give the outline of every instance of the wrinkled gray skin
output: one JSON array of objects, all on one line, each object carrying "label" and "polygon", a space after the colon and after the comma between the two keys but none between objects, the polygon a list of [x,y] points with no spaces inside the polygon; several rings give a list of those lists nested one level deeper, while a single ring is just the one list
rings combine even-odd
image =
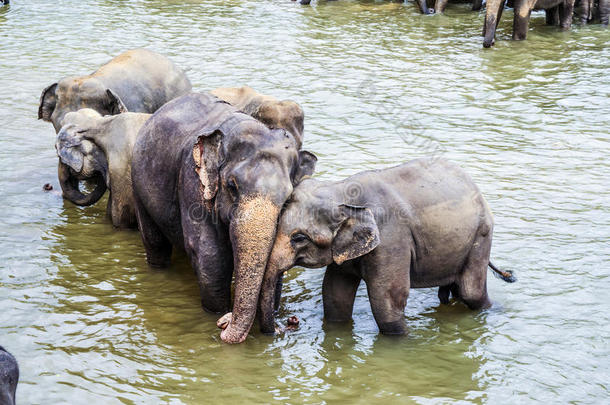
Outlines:
[{"label": "wrinkled gray skin", "polygon": [[514,8],[513,31],[512,40],[526,40],[530,16],[533,10],[545,10],[547,25],[559,25],[562,30],[567,30],[571,28],[572,19],[574,8],[574,0],[513,0],[506,2],[506,0],[488,0],[487,2],[483,33],[484,38],[483,45],[486,49],[490,47],[495,43],[495,33],[503,11],[505,3],[509,6]]},{"label": "wrinkled gray skin", "polygon": [[212,312],[223,313],[229,310],[231,303],[231,279],[235,268],[235,295],[233,305],[234,320],[221,334],[222,341],[237,344],[245,339],[255,316],[260,286],[275,234],[280,209],[300,179],[313,172],[316,158],[308,152],[298,151],[295,139],[284,129],[271,129],[227,103],[209,94],[191,93],[170,102],[157,111],[142,127],[134,148],[132,162],[132,179],[136,204],[136,213],[149,264],[153,266],[165,266],[169,263],[173,246],[184,247],[198,278],[203,307]]},{"label": "wrinkled gray skin", "polygon": [[[79,205],[90,205],[98,201],[106,187],[110,190],[107,208],[107,214],[116,228],[137,228],[131,180],[131,157],[138,131],[151,114],[128,112],[116,115],[103,116],[91,108],[65,114],[64,125],[59,132],[56,143],[56,149],[62,165],[70,169],[59,172],[59,180],[65,198]],[[78,180],[88,180],[100,178],[101,189],[85,196],[78,188]]]},{"label": "wrinkled gray skin", "polygon": [[576,3],[580,10],[577,13],[582,24],[590,23],[594,22],[599,18],[600,23],[605,26],[607,26],[609,22],[610,12],[610,0],[582,0]]},{"label": "wrinkled gray skin", "polygon": [[16,359],[1,346],[0,347],[0,405],[15,405],[15,398],[19,375],[19,368]]},{"label": "wrinkled gray skin", "polygon": [[336,183],[321,182],[311,179],[303,180],[295,190],[284,208],[260,293],[261,330],[265,333],[274,333],[274,305],[275,281],[280,274],[296,265],[312,268],[328,267],[322,284],[325,320],[341,322],[350,320],[357,289],[362,279],[366,284],[372,311],[381,332],[385,334],[402,334],[406,332],[404,310],[410,288],[439,287],[439,297],[444,304],[448,302],[450,292],[474,310],[491,306],[485,286],[492,239],[493,221],[488,205],[470,177],[458,165],[442,159],[418,159],[390,169],[363,172]]},{"label": "wrinkled gray skin", "polygon": [[262,94],[247,86],[235,88],[218,88],[209,92],[212,94],[234,106],[239,110],[257,119],[266,125],[271,128],[282,128],[290,132],[297,142],[297,147],[300,149],[302,145],[304,126],[304,114],[303,110],[299,104],[290,100],[278,100],[274,97]]}]

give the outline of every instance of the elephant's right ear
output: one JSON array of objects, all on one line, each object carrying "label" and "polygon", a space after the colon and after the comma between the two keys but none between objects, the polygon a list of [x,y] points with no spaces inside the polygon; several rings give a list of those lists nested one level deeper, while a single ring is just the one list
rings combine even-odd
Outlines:
[{"label": "elephant's right ear", "polygon": [[373,213],[369,208],[344,204],[339,205],[339,213],[341,220],[332,242],[332,254],[334,262],[340,265],[344,262],[365,255],[377,247],[380,242],[380,237],[378,228]]},{"label": "elephant's right ear", "polygon": [[61,161],[61,162],[70,167],[77,173],[82,170],[84,163],[84,155],[79,147],[81,144],[81,140],[77,137],[70,134],[70,130],[75,130],[75,126],[71,124],[62,128],[58,134],[55,147],[56,147],[57,154]]},{"label": "elephant's right ear", "polygon": [[57,84],[59,83],[55,83],[43,89],[40,99],[38,113],[38,119],[42,119],[45,121],[51,121],[51,116],[55,108],[57,100],[56,92]]},{"label": "elephant's right ear", "polygon": [[203,196],[206,201],[210,201],[215,197],[218,190],[219,176],[220,150],[222,137],[222,131],[215,129],[213,130],[204,130],[198,135],[197,140],[193,148],[193,156],[195,164],[195,170],[203,187]]}]

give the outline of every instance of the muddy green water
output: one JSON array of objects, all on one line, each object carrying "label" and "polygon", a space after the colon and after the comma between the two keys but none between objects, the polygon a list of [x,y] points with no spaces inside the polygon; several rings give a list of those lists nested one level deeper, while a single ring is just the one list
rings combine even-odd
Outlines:
[{"label": "muddy green water", "polygon": [[[482,14],[469,12],[466,4],[449,6],[445,16],[422,17],[413,3],[358,1],[323,2],[305,8],[291,1],[167,1],[15,0],[0,12],[0,342],[19,359],[22,373],[17,397],[20,404],[220,403],[529,403],[608,403],[610,374],[610,267],[610,31],[597,26],[577,27],[565,34],[544,26],[544,15],[535,12],[528,41],[509,42],[511,12],[506,12],[493,50],[481,48]],[[275,337],[262,336],[256,328],[245,344],[231,347],[221,343],[214,316],[202,312],[195,277],[184,259],[178,258],[167,272],[148,269],[138,233],[114,230],[105,217],[105,203],[80,209],[41,189],[48,181],[58,190],[53,126],[35,119],[40,90],[63,76],[88,73],[121,51],[142,45],[166,54],[187,70],[196,90],[247,84],[260,91],[300,102],[307,113],[305,147],[319,155],[318,178],[337,179],[364,169],[385,167],[435,152],[459,162],[476,180],[495,212],[496,224],[492,257],[499,266],[517,271],[519,282],[509,286],[491,276],[488,287],[495,306],[477,314],[458,304],[439,306],[435,289],[412,290],[406,315],[411,334],[399,339],[379,336],[363,288],[359,291],[352,325],[337,326],[324,324],[321,301],[322,270],[292,270],[285,285],[279,320],[294,314],[302,319],[300,330]]]}]

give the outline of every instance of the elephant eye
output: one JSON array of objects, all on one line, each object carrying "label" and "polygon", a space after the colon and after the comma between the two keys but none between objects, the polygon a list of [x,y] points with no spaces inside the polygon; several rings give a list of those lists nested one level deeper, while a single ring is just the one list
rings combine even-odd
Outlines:
[{"label": "elephant eye", "polygon": [[291,238],[291,243],[293,244],[297,244],[305,241],[309,241],[310,239],[308,236],[302,233],[298,232],[298,233],[293,234]]}]

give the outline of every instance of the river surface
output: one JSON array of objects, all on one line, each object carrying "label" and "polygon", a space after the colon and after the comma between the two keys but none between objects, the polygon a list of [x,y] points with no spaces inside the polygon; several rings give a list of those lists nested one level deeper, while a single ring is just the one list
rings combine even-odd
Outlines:
[{"label": "river surface", "polygon": [[[18,358],[22,373],[17,395],[19,404],[280,403],[419,403],[608,403],[610,396],[610,32],[597,25],[577,26],[565,33],[545,26],[543,13],[533,14],[528,41],[510,42],[512,11],[505,12],[494,49],[482,50],[482,14],[470,12],[468,4],[450,4],[444,16],[421,16],[414,3],[360,1],[314,2],[309,8],[287,0],[171,1],[14,0],[0,12],[0,342]],[[118,53],[134,47],[147,47],[167,55],[187,70],[196,90],[247,84],[264,93],[299,101],[306,112],[305,148],[319,155],[317,178],[338,179],[361,170],[386,167],[414,158],[434,154],[455,160],[473,176],[496,215],[492,258],[498,266],[515,271],[520,281],[510,285],[490,276],[488,286],[494,306],[476,313],[459,304],[439,305],[435,289],[412,290],[405,315],[411,332],[404,339],[379,336],[363,287],[357,295],[353,324],[337,326],[324,324],[321,297],[322,270],[293,269],[287,276],[278,321],[296,314],[302,321],[298,330],[273,337],[261,335],[256,325],[245,344],[231,346],[221,343],[214,316],[201,311],[195,276],[184,258],[176,257],[169,271],[150,270],[138,232],[114,230],[105,217],[105,201],[82,209],[41,188],[48,181],[58,190],[53,127],[35,118],[41,90],[64,76],[89,73]]]}]

